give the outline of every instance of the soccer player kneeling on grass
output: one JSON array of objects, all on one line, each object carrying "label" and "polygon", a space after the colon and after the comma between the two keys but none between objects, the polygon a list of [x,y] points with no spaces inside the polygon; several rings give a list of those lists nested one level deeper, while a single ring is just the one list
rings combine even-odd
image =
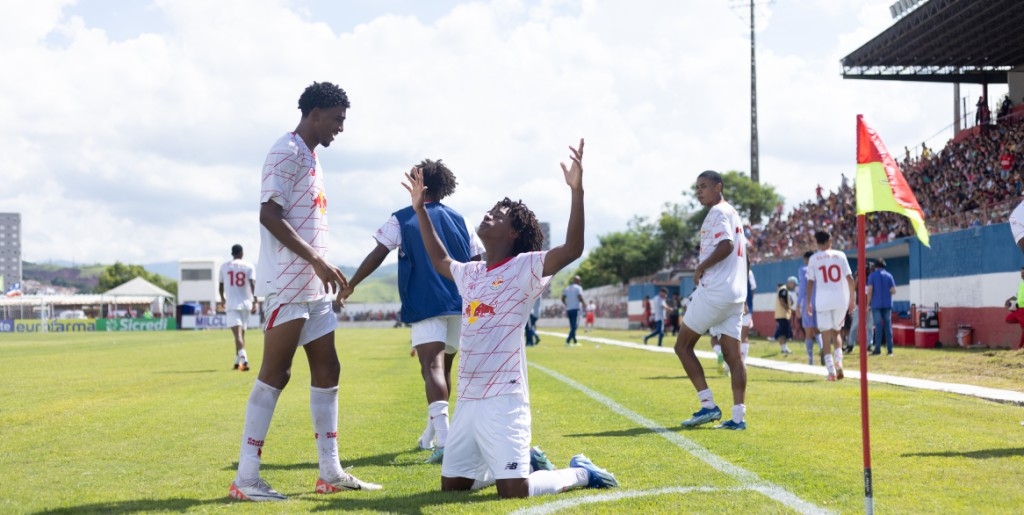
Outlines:
[{"label": "soccer player kneeling on grass", "polygon": [[542,293],[553,275],[583,254],[584,218],[582,175],[583,139],[578,149],[572,149],[572,166],[562,165],[565,180],[571,191],[571,207],[565,243],[546,252],[540,251],[542,236],[536,217],[523,203],[505,199],[497,203],[484,217],[476,231],[486,251],[486,262],[459,262],[451,259],[440,241],[424,206],[425,189],[421,171],[414,167],[403,185],[409,191],[427,252],[435,269],[456,284],[463,301],[462,324],[456,410],[453,416],[441,468],[441,489],[447,491],[478,489],[494,483],[501,498],[516,498],[555,493],[578,487],[614,487],[619,484],[611,473],[595,465],[583,454],[573,456],[567,469],[552,470],[530,465],[541,455],[536,448],[531,451],[531,421],[524,341],[524,330],[533,304]]},{"label": "soccer player kneeling on grass", "polygon": [[814,235],[819,251],[810,257],[806,270],[807,284],[807,311],[816,315],[818,329],[822,335],[828,381],[842,380],[844,376],[842,364],[842,342],[839,332],[843,327],[846,316],[854,311],[854,295],[855,287],[851,269],[845,254],[839,251],[831,249],[831,235],[824,231],[817,231]]},{"label": "soccer player kneeling on grass", "polygon": [[723,197],[723,182],[720,174],[711,170],[700,173],[696,182],[697,197],[699,202],[710,209],[702,224],[699,262],[693,274],[697,284],[684,317],[675,347],[675,352],[697,392],[702,408],[680,424],[685,427],[696,427],[722,418],[721,410],[714,401],[712,393],[707,384],[703,368],[695,354],[694,348],[701,335],[708,332],[719,340],[724,360],[729,366],[734,405],[731,419],[715,427],[719,429],[746,430],[745,407],[746,370],[740,350],[741,326],[747,285],[746,242],[741,219],[736,211]]}]

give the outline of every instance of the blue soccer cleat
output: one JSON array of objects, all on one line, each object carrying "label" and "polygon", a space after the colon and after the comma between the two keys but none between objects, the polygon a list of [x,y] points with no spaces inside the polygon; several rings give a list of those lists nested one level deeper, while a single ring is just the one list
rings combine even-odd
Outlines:
[{"label": "blue soccer cleat", "polygon": [[570,468],[582,468],[587,470],[589,477],[588,488],[610,488],[619,486],[617,481],[613,474],[604,469],[598,467],[583,454],[579,454],[571,458],[569,465]]},{"label": "blue soccer cleat", "polygon": [[731,420],[731,419],[721,424],[713,427],[714,429],[737,430],[745,430],[747,426],[744,420],[738,423]]},{"label": "blue soccer cleat", "polygon": [[424,463],[438,464],[442,463],[444,454],[444,447],[435,447],[431,455],[427,459]]},{"label": "blue soccer cleat", "polygon": [[722,414],[721,409],[717,406],[710,408],[702,408],[689,419],[682,421],[681,424],[684,427],[692,428],[718,420],[722,419]]}]

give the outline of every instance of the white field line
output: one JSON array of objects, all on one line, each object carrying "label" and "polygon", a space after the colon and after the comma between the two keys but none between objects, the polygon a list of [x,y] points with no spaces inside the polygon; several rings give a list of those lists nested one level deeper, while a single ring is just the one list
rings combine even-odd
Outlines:
[{"label": "white field line", "polygon": [[584,505],[618,501],[624,499],[655,496],[670,494],[687,494],[695,492],[704,493],[712,493],[722,491],[736,491],[749,490],[749,488],[736,487],[728,488],[706,487],[683,487],[667,487],[648,490],[609,490],[604,493],[582,497],[562,499],[540,505],[514,511],[509,515],[544,515],[556,513],[562,510]]},{"label": "white field line", "polygon": [[[734,478],[745,488],[757,491],[797,512],[807,514],[826,514],[831,512],[801,498],[779,486],[760,478],[754,473],[732,464],[678,433],[669,430],[637,413],[630,410],[611,399],[570,378],[544,366],[530,363],[529,366],[545,373],[580,391],[618,414],[659,435],[703,461],[716,470]],[[582,504],[583,498],[564,501]]]},{"label": "white field line", "polygon": [[[869,372],[867,381],[907,387],[946,392],[977,397],[993,401],[1024,405],[1024,393],[964,384],[950,383],[873,373]],[[788,372],[810,374],[824,377],[827,373],[824,367],[805,365],[801,363],[784,362],[759,358],[748,357],[746,365]],[[651,352],[674,353],[673,347],[674,343],[666,341],[667,346],[647,345],[619,340],[578,335],[578,339],[603,344],[643,350]],[[708,359],[715,359],[715,354],[709,351],[695,350],[697,357]],[[845,377],[860,380],[859,370],[844,369]],[[564,338],[567,334],[541,331],[542,334]]]}]

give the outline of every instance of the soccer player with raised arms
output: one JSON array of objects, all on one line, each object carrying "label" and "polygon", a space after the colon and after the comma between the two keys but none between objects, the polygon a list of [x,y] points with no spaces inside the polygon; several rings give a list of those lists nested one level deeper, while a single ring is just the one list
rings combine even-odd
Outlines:
[{"label": "soccer player with raised arms", "polygon": [[314,83],[301,94],[298,104],[302,117],[295,130],[280,137],[267,154],[263,169],[260,201],[261,249],[257,270],[257,294],[265,296],[264,354],[259,373],[247,402],[238,469],[229,490],[229,497],[252,501],[284,501],[286,497],[273,489],[260,475],[262,453],[278,398],[289,381],[293,358],[299,346],[305,351],[310,370],[310,406],[319,464],[319,477],[315,485],[316,493],[329,493],[345,490],[378,490],[380,485],[364,482],[341,469],[338,452],[338,390],[340,367],[334,340],[337,318],[332,308],[332,294],[339,294],[348,283],[341,271],[327,261],[327,200],[322,169],[315,151],[318,146],[328,147],[342,131],[350,103],[344,90],[330,82]]},{"label": "soccer player with raised arms", "polygon": [[561,165],[565,180],[571,191],[571,206],[565,244],[541,252],[542,234],[535,215],[522,203],[506,198],[496,204],[484,217],[476,231],[486,250],[486,261],[458,262],[449,256],[440,240],[424,205],[425,190],[422,172],[416,168],[406,175],[413,208],[419,220],[422,239],[435,269],[456,284],[463,300],[461,354],[458,370],[457,403],[441,467],[441,488],[445,491],[472,490],[496,483],[498,494],[504,498],[517,498],[562,492],[575,487],[613,487],[619,485],[612,474],[598,467],[582,454],[572,457],[567,469],[530,471],[531,418],[524,338],[524,330],[532,307],[554,274],[582,255],[584,240],[584,216],[582,174],[583,139],[577,149],[572,149],[572,166]]},{"label": "soccer player with raised arms", "polygon": [[702,224],[699,262],[694,272],[695,289],[682,323],[675,347],[676,354],[696,390],[701,409],[680,424],[685,427],[696,427],[722,418],[722,412],[715,402],[706,380],[703,368],[695,355],[694,348],[701,335],[708,332],[719,340],[724,359],[729,368],[734,403],[730,419],[715,427],[719,429],[746,430],[745,413],[746,370],[740,348],[743,307],[747,292],[747,275],[746,243],[742,221],[736,211],[723,197],[723,182],[720,173],[709,170],[699,174],[696,183],[696,195],[699,202],[710,209]]}]

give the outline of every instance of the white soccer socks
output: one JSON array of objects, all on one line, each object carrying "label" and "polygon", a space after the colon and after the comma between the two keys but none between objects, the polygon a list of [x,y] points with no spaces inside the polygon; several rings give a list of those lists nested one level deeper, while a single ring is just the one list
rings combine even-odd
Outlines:
[{"label": "white soccer socks", "polygon": [[428,409],[428,416],[435,435],[435,439],[437,447],[444,447],[445,445],[449,429],[449,403],[446,401],[436,401],[429,404]]},{"label": "white soccer socks", "polygon": [[256,379],[247,403],[238,469],[235,480],[236,484],[250,484],[258,478],[261,459],[262,449],[281,390],[272,387]]},{"label": "white soccer socks", "polygon": [[573,488],[587,486],[589,482],[589,472],[583,468],[568,468],[551,471],[545,470],[533,471],[528,477],[529,495],[531,497],[542,495],[555,494],[560,493]]},{"label": "white soccer socks", "polygon": [[737,404],[732,407],[732,421],[738,424],[744,421],[746,410],[745,404]]},{"label": "white soccer socks", "polygon": [[320,478],[327,480],[335,480],[343,476],[343,472],[339,459],[337,442],[338,432],[338,387],[326,388],[321,388],[310,386],[310,404],[319,462]]},{"label": "white soccer socks", "polygon": [[713,400],[713,396],[710,388],[703,390],[698,392],[698,398],[702,407],[702,408],[713,409],[716,405]]}]

